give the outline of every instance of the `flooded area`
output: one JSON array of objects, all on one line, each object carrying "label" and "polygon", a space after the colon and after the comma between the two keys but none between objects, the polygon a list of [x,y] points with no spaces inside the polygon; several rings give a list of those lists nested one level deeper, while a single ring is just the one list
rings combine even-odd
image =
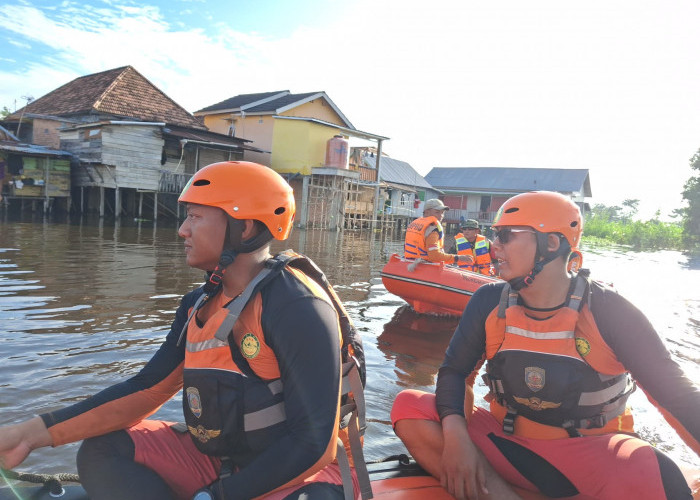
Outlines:
[{"label": "flooded area", "polygon": [[[72,403],[136,373],[155,351],[168,330],[181,296],[201,283],[204,273],[185,266],[183,247],[175,226],[72,220],[16,220],[0,218],[0,424],[7,424]],[[393,252],[402,252],[402,241],[371,232],[294,231],[290,239],[274,249],[292,248],[311,257],[328,275],[362,335],[367,359],[368,428],[365,443],[367,461],[406,451],[390,427],[389,410],[396,394],[407,387],[433,391],[438,369],[458,318],[433,318],[414,314],[401,299],[387,292],[378,273]],[[619,292],[643,310],[660,333],[673,356],[692,380],[700,381],[700,292],[700,259],[693,260],[677,252],[636,253],[626,250],[584,248],[584,266],[592,269],[593,277],[613,283]],[[683,464],[698,467],[698,460],[638,389],[632,396],[640,434]],[[75,472],[76,445],[37,451],[18,469],[33,472]],[[165,405],[155,416],[170,420],[182,420],[179,396]],[[476,386],[477,400],[486,393],[484,385]]]}]

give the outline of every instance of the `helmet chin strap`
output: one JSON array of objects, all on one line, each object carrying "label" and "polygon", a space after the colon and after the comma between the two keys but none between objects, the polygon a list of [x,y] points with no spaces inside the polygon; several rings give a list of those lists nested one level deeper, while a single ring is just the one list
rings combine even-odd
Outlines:
[{"label": "helmet chin strap", "polygon": [[547,245],[548,233],[536,233],[537,245],[535,259],[535,264],[529,274],[523,277],[519,277],[509,280],[508,282],[512,289],[518,291],[531,286],[535,279],[536,275],[540,273],[546,264],[554,260],[558,257],[570,251],[570,247],[565,239],[560,238],[560,245],[558,249],[554,251],[547,251]]},{"label": "helmet chin strap", "polygon": [[210,298],[219,291],[227,267],[232,264],[237,256],[241,253],[250,253],[259,249],[272,239],[272,235],[267,229],[260,231],[254,236],[246,240],[242,240],[242,234],[245,228],[245,222],[229,216],[228,221],[225,238],[224,249],[221,254],[219,262],[214,270],[208,273],[208,277],[203,287],[204,293]]}]

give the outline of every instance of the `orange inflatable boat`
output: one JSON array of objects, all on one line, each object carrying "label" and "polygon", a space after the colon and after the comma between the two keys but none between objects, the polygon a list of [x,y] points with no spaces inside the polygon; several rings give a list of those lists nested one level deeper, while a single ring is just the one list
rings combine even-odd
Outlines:
[{"label": "orange inflatable boat", "polygon": [[416,312],[424,314],[445,314],[453,316],[460,316],[474,292],[483,284],[498,281],[498,278],[484,275],[461,269],[455,266],[418,260],[413,261],[405,259],[397,254],[392,254],[389,260],[380,273],[384,285],[389,292],[400,297],[407,302]]},{"label": "orange inflatable boat", "polygon": [[[396,455],[381,461],[367,464],[372,487],[373,498],[377,500],[454,500],[453,496],[443,489],[439,481],[428,474],[406,455]],[[0,500],[30,499],[35,500],[51,500],[58,498],[65,500],[90,500],[81,485],[62,485],[60,481],[72,481],[68,474],[56,475],[26,474],[27,478],[21,479],[46,483],[34,486],[13,486],[5,488],[0,480]],[[694,500],[700,500],[700,470],[684,470],[691,488]],[[546,496],[517,488],[513,489],[524,500],[546,500]]]}]

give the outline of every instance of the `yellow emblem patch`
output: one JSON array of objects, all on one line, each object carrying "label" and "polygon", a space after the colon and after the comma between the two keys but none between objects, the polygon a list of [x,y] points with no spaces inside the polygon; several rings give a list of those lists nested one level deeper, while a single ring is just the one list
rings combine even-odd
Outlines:
[{"label": "yellow emblem patch", "polygon": [[560,407],[562,403],[549,402],[535,397],[525,398],[521,398],[513,395],[514,400],[518,403],[527,407],[532,410],[538,411],[543,410],[554,409]]},{"label": "yellow emblem patch", "polygon": [[242,353],[246,358],[250,359],[254,358],[259,354],[260,348],[260,341],[251,333],[246,333],[243,337],[240,344],[240,348]]},{"label": "yellow emblem patch", "polygon": [[200,425],[196,427],[188,426],[189,432],[198,440],[203,443],[206,443],[210,440],[216,438],[221,434],[221,430],[209,430]]},{"label": "yellow emblem patch", "polygon": [[583,338],[577,337],[575,340],[577,350],[580,355],[585,357],[590,352],[591,348],[590,344],[587,340]]}]

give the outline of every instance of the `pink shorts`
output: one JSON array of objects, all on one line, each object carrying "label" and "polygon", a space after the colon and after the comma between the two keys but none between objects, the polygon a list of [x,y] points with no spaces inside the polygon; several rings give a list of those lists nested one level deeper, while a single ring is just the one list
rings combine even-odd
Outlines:
[{"label": "pink shorts", "polygon": [[[214,482],[219,476],[220,460],[202,453],[197,449],[188,433],[179,432],[172,429],[173,423],[156,420],[145,420],[127,430],[135,446],[135,461],[152,469],[166,482],[181,500],[189,500],[197,490]],[[296,490],[312,482],[325,482],[342,486],[342,477],[337,464],[330,464],[323,469],[298,484],[264,496],[265,500],[280,500]],[[355,491],[359,491],[356,477],[353,476]]]},{"label": "pink shorts", "polygon": [[[553,466],[586,498],[605,499],[633,498],[637,500],[654,500],[666,498],[657,457],[652,447],[641,439],[625,434],[608,434],[575,438],[545,440],[519,437],[505,434],[500,423],[485,409],[476,407],[470,418],[468,427],[469,435],[501,477],[517,487],[536,492],[538,488],[519,471],[516,465],[512,464],[501,451],[503,444],[514,443],[531,451]],[[435,395],[415,390],[405,390],[396,397],[391,413],[392,424],[404,419],[416,419],[440,422],[435,403]]]}]

